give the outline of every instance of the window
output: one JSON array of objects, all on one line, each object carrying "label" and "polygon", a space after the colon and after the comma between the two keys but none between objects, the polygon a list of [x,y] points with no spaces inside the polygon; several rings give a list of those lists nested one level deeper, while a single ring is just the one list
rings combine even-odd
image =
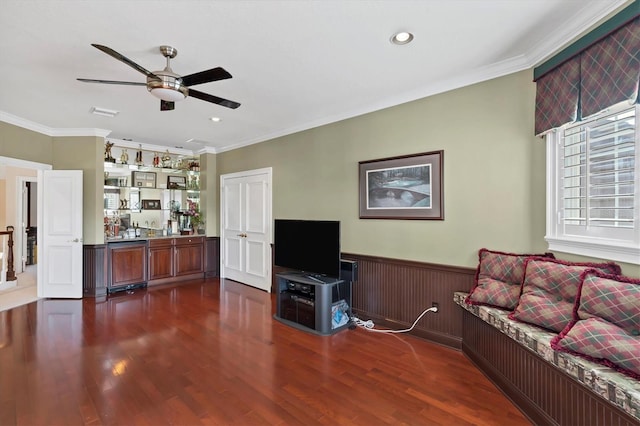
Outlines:
[{"label": "window", "polygon": [[636,264],[640,264],[640,183],[638,169],[640,154],[640,126],[636,125],[640,112],[640,106],[624,102],[586,120],[568,124],[547,135],[547,241],[551,250]]}]

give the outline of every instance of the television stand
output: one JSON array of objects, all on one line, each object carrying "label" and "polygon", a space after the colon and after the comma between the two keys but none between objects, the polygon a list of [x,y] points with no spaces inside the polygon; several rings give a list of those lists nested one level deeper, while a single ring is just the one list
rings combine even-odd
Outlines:
[{"label": "television stand", "polygon": [[283,323],[301,330],[321,335],[331,335],[349,327],[350,321],[352,290],[352,283],[341,279],[325,277],[321,278],[308,276],[303,273],[288,272],[276,274],[277,304],[275,319]]}]

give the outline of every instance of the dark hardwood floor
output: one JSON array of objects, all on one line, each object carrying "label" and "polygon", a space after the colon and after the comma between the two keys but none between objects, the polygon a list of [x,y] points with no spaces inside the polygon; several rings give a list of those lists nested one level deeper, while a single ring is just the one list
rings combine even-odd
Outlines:
[{"label": "dark hardwood floor", "polygon": [[209,280],[110,296],[107,300],[42,300],[0,313],[0,425],[192,425],[209,424],[232,425],[309,425],[316,424],[369,425],[397,424],[420,425],[530,425],[521,414],[461,353],[408,335],[374,333],[361,329],[342,331],[331,336],[318,336],[295,329],[271,318],[276,306],[273,295],[229,280]]}]

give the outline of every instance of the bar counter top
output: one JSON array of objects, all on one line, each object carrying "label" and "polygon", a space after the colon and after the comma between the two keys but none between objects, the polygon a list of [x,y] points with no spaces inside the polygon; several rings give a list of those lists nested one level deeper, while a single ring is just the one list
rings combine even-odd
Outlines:
[{"label": "bar counter top", "polygon": [[176,238],[181,239],[179,238],[184,238],[205,237],[205,234],[189,234],[187,235],[183,235],[149,236],[145,237],[125,238],[106,238],[104,242],[110,244],[115,243],[138,242],[142,242],[152,240],[169,239]]}]

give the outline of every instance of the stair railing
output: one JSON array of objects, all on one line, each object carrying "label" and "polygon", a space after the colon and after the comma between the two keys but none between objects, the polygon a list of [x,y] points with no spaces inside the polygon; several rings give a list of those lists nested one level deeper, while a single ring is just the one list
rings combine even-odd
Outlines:
[{"label": "stair railing", "polygon": [[13,248],[14,242],[13,238],[14,226],[7,226],[5,231],[0,231],[0,235],[2,238],[2,243],[0,255],[0,284],[1,284],[7,281],[14,281],[17,279],[14,268],[14,261]]}]

